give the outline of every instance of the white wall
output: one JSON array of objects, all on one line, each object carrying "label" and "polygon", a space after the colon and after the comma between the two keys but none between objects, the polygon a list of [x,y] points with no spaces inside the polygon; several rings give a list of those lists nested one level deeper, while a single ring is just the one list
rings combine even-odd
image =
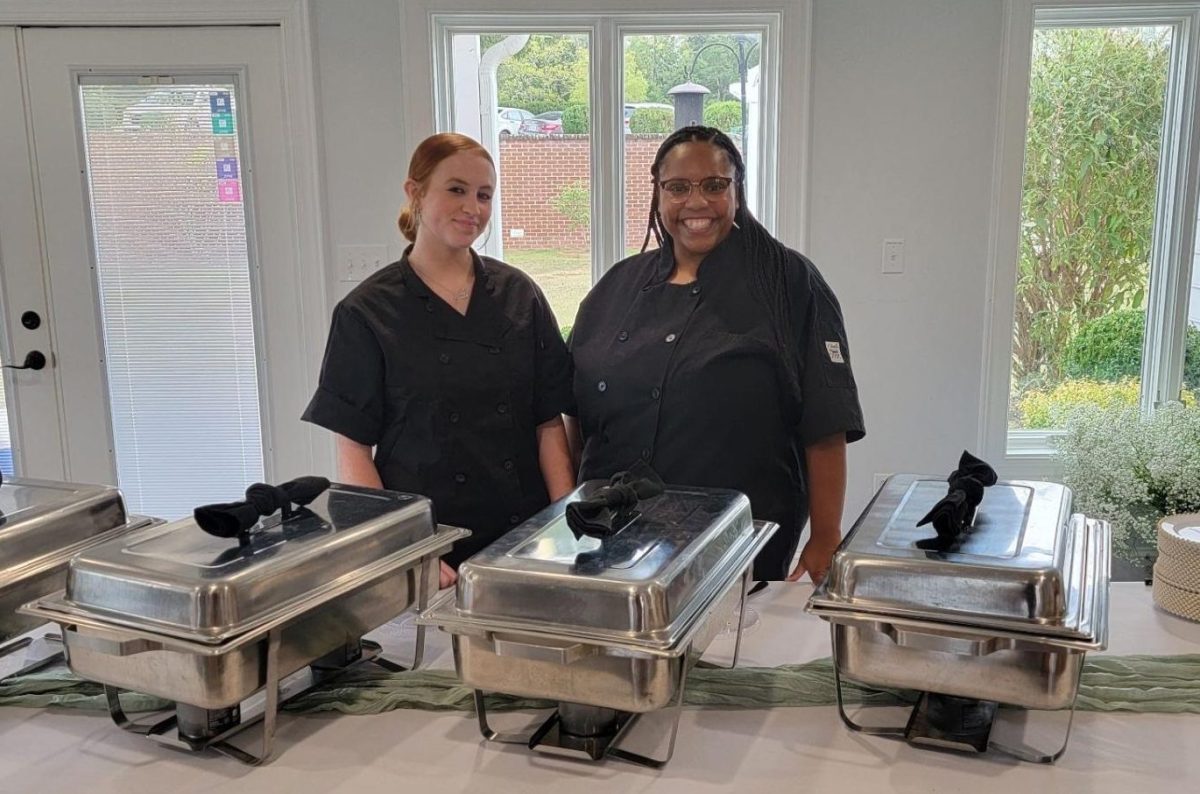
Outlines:
[{"label": "white wall", "polygon": [[[1001,55],[1002,3],[997,0],[814,0],[810,241],[809,252],[842,300],[868,425],[868,438],[851,448],[847,519],[854,518],[870,496],[874,472],[949,471],[962,448],[974,449],[977,441],[991,177]],[[331,299],[341,298],[349,285],[338,283],[332,256],[338,245],[389,244],[397,255],[401,242],[393,220],[403,197],[405,91],[430,91],[430,86],[405,84],[401,66],[401,17],[397,0],[314,0],[327,193]],[[906,240],[907,273],[895,277],[880,274],[883,238]],[[800,176],[784,174],[779,183],[784,190]]]}]

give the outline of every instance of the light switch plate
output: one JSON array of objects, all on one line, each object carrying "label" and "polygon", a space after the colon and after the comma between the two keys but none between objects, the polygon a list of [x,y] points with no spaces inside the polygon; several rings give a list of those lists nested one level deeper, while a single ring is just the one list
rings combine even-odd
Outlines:
[{"label": "light switch plate", "polygon": [[882,272],[886,274],[899,274],[904,272],[905,268],[904,239],[892,239],[883,240],[883,249]]},{"label": "light switch plate", "polygon": [[340,280],[344,282],[360,282],[389,263],[388,250],[386,245],[342,245],[337,248]]}]

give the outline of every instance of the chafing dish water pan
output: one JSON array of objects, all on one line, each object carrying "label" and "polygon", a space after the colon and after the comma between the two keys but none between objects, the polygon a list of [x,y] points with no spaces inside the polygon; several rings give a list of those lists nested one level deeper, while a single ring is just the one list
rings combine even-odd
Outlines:
[{"label": "chafing dish water pan", "polygon": [[[575,536],[564,515],[567,504],[595,493],[604,483],[589,482],[524,523],[461,565],[456,592],[447,593],[422,614],[422,621],[452,633],[457,671],[466,685],[474,688],[481,732],[489,740],[519,743],[540,751],[598,760],[606,756],[660,768],[672,755],[686,673],[744,601],[753,558],[777,529],[777,525],[752,521],[748,498],[733,491],[668,487],[664,493],[642,501],[624,526],[606,537]],[[489,727],[483,691],[495,691],[561,702],[557,711],[533,733],[501,734]],[[657,759],[625,750],[619,745],[638,715],[670,707],[674,711],[666,758]]]},{"label": "chafing dish water pan", "polygon": [[[1085,652],[1104,649],[1107,641],[1110,527],[1107,523],[1071,513],[1071,492],[1054,482],[1002,481],[987,489],[972,526],[945,551],[925,551],[914,544],[931,533],[915,524],[947,491],[945,479],[894,474],[885,483],[837,550],[828,578],[815,591],[805,608],[830,622],[840,715],[850,728],[934,747],[981,752],[991,749],[1036,762],[1051,763],[1065,751]],[[850,718],[841,704],[842,676],[870,685],[919,691],[921,695],[906,728],[865,727]],[[1066,727],[1060,747],[1050,753],[989,738],[998,703],[1038,710],[1067,710]]]},{"label": "chafing dish water pan", "polygon": [[[90,549],[71,560],[65,591],[25,606],[25,612],[61,624],[70,668],[78,675],[104,684],[114,722],[176,748],[195,750],[209,747],[248,763],[261,763],[270,754],[281,681],[298,670],[340,668],[363,657],[362,635],[414,606],[424,607],[437,588],[438,557],[469,531],[435,525],[430,501],[420,496],[336,484],[285,519],[277,515],[263,519],[245,543],[204,533],[191,518],[135,532]],[[153,725],[134,725],[125,717],[118,698],[121,687],[176,701],[175,715]],[[252,721],[242,702],[256,696],[264,723],[261,754],[252,755],[225,740]],[[414,666],[420,663],[425,635],[418,629]],[[372,643],[367,656],[379,653]]]},{"label": "chafing dish water pan", "polygon": [[[128,516],[120,493],[116,488],[22,478],[10,478],[0,481],[0,656],[30,647],[31,637],[21,637],[11,642],[5,642],[43,623],[40,619],[20,614],[18,608],[27,602],[62,589],[66,580],[67,565],[71,557],[90,546],[150,524],[152,519]],[[24,674],[62,659],[61,652],[37,660],[14,674]]]}]

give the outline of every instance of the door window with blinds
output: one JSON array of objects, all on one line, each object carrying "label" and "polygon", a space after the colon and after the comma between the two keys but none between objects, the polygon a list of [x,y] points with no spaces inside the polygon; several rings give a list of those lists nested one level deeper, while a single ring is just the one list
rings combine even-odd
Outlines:
[{"label": "door window with blinds", "polygon": [[264,468],[254,270],[248,238],[247,183],[237,82],[229,78],[158,78],[146,85],[135,77],[89,77],[80,80],[79,91],[92,241],[92,280],[100,313],[113,449],[119,483],[132,511],[168,518],[180,517],[216,494],[237,495],[248,483],[263,480]]}]

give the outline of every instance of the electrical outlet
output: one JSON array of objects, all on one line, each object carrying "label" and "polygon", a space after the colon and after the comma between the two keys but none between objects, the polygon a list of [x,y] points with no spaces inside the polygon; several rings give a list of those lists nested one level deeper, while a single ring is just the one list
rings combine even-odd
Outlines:
[{"label": "electrical outlet", "polygon": [[340,280],[344,282],[360,282],[389,263],[387,245],[343,245],[338,247],[338,257]]}]

